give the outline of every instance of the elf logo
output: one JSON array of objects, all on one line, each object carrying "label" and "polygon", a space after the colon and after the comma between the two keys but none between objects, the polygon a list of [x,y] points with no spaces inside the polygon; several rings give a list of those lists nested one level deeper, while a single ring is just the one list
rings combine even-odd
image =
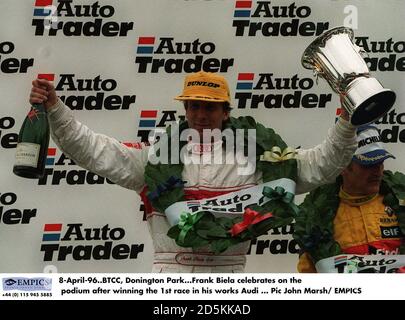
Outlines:
[{"label": "elf logo", "polygon": [[387,227],[380,226],[380,230],[382,238],[385,239],[394,238],[398,238],[402,236],[399,226],[395,226]]},{"label": "elf logo", "polygon": [[[72,110],[85,110],[89,111],[98,110],[107,110],[111,111],[118,110],[128,110],[136,103],[136,95],[118,95],[113,93],[118,89],[118,84],[116,80],[111,78],[105,78],[100,75],[98,75],[92,78],[81,78],[76,76],[76,74],[69,74],[65,73],[58,76],[58,80],[55,85],[55,90],[60,93],[58,94],[60,99]],[[69,93],[69,95],[63,93]]]},{"label": "elf logo", "polygon": [[[158,38],[152,35],[148,35],[139,37],[137,42],[135,63],[138,73],[156,73],[160,72],[171,73],[189,73],[201,71],[214,72],[228,72],[234,63],[234,58],[222,58],[220,59],[212,57],[206,58],[206,56],[211,55],[216,51],[216,45],[212,42],[203,42],[198,38],[192,41],[178,42],[172,37],[162,37]],[[187,55],[187,58],[179,58],[180,55]],[[156,55],[162,55],[157,58]]]},{"label": "elf logo", "polygon": [[33,67],[34,62],[34,58],[22,58],[18,57],[18,58],[10,56],[15,49],[15,44],[10,41],[0,42],[0,69],[1,73],[9,74],[20,73],[27,73],[29,68]]},{"label": "elf logo", "polygon": [[[261,73],[257,74],[248,72],[238,74],[237,83],[235,93],[235,100],[237,103],[237,108],[250,108],[255,109],[260,107],[271,108],[297,108],[301,107],[306,108],[325,108],[326,104],[332,100],[332,94],[326,94],[304,93],[309,90],[314,86],[314,81],[310,78],[299,78],[297,74],[290,77],[277,77],[272,73]],[[268,93],[269,91],[273,92],[273,89],[275,93]],[[285,93],[281,92],[285,89]]]},{"label": "elf logo", "polygon": [[159,110],[153,109],[151,110],[141,110],[140,115],[138,126],[139,128],[137,135],[143,143],[148,144],[155,142],[155,137],[159,132],[164,132],[167,126],[174,122],[186,120],[184,115],[179,115],[176,110]]},{"label": "elf logo", "polygon": [[79,4],[73,5],[73,0],[35,0],[34,7],[32,25],[34,28],[36,36],[57,36],[61,35],[69,37],[78,36],[83,37],[127,37],[129,31],[134,30],[134,22],[125,22],[111,21],[115,13],[115,8],[110,5],[100,5],[98,1],[89,4],[81,5]]},{"label": "elf logo", "polygon": [[[144,244],[130,244],[116,243],[121,242],[125,236],[125,231],[122,227],[110,228],[108,224],[102,227],[84,228],[82,224],[72,223],[65,226],[60,223],[44,224],[42,239],[42,243],[40,251],[44,253],[43,261],[65,261],[68,259],[77,261],[90,260],[114,260],[137,259],[139,253],[143,252],[144,248]],[[65,241],[74,243],[70,245],[65,245]]]},{"label": "elf logo", "polygon": [[239,37],[246,36],[253,37],[257,36],[272,37],[283,36],[281,37],[302,36],[317,36],[329,29],[329,22],[322,22],[306,21],[311,14],[311,8],[307,6],[297,6],[295,1],[288,5],[272,5],[271,1],[263,1],[235,0],[233,27],[235,28],[235,36]]}]

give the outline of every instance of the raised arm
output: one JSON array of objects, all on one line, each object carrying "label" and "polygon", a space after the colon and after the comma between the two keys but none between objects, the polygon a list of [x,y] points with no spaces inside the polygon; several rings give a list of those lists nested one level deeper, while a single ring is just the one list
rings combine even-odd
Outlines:
[{"label": "raised arm", "polygon": [[326,138],[322,143],[311,149],[301,150],[298,151],[298,174],[297,193],[302,193],[310,191],[320,185],[333,182],[335,179],[350,162],[357,147],[355,132],[355,127],[341,116],[334,126],[330,129]]},{"label": "raised arm", "polygon": [[129,148],[118,141],[103,134],[97,134],[81,123],[74,118],[73,112],[58,99],[53,86],[51,82],[39,79],[33,81],[33,85],[30,96],[30,103],[42,103],[48,111],[48,117],[51,129],[51,135],[54,141],[63,152],[78,165],[92,172],[109,179],[119,185],[140,192],[144,184],[144,169],[147,162],[147,158],[148,152],[147,148],[141,149]]}]

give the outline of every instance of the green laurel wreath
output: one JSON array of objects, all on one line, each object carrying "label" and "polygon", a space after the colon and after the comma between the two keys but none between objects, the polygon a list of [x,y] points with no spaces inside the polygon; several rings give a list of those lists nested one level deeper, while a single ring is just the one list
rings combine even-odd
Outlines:
[{"label": "green laurel wreath", "polygon": [[[308,194],[300,205],[300,216],[297,217],[294,227],[293,237],[304,251],[309,253],[315,263],[322,259],[342,254],[340,246],[334,239],[334,219],[339,206],[339,192],[342,181],[341,177],[338,177],[335,183],[319,187]],[[392,208],[398,219],[400,229],[403,236],[405,236],[405,207],[403,202],[405,198],[405,175],[399,172],[393,173],[387,170],[384,173],[382,182],[380,188],[380,194],[384,196],[383,203]],[[405,244],[402,240],[400,248],[400,253],[405,255]]]},{"label": "green laurel wreath", "polygon": [[[182,215],[179,224],[169,229],[168,236],[176,241],[178,246],[196,248],[209,245],[213,252],[219,253],[238,243],[255,238],[266,233],[270,229],[290,224],[297,214],[298,208],[293,201],[293,197],[278,189],[271,192],[271,200],[262,205],[253,205],[248,207],[261,215],[271,212],[273,216],[251,225],[241,233],[233,236],[230,231],[233,226],[243,221],[243,217],[227,218],[214,216],[211,212],[201,211],[194,214]],[[243,117],[235,118],[231,117],[225,128],[231,128],[234,132],[238,129],[244,129],[244,145],[247,152],[248,140],[248,129],[256,129],[256,170],[262,171],[263,182],[286,178],[296,181],[297,177],[297,163],[295,159],[291,159],[274,163],[260,161],[260,155],[276,146],[282,149],[288,148],[286,144],[275,131],[258,123],[251,117]],[[148,163],[145,169],[145,181],[148,188],[148,197],[158,191],[159,196],[151,200],[153,208],[160,212],[164,212],[171,205],[180,201],[185,201],[183,186],[175,186],[168,184],[169,180],[178,181],[182,179],[183,164],[155,164]],[[181,122],[180,127],[180,132],[188,128],[187,122]],[[179,151],[187,143],[183,141],[180,145]],[[170,137],[170,127],[166,130]],[[169,143],[169,160],[171,147]]]}]

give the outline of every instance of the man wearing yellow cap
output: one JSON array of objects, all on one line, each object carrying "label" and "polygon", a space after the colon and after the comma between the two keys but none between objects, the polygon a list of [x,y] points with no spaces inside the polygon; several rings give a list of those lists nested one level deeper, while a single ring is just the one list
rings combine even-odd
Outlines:
[{"label": "man wearing yellow cap", "polygon": [[[126,147],[114,139],[95,133],[74,119],[73,112],[58,99],[51,83],[44,80],[34,80],[31,92],[30,103],[43,103],[47,109],[53,139],[62,151],[79,165],[122,186],[136,191],[141,195],[148,212],[148,222],[154,245],[154,259],[153,272],[243,272],[246,261],[245,255],[249,247],[249,241],[234,241],[229,234],[244,240],[243,235],[251,229],[241,223],[235,224],[229,232],[221,233],[217,226],[228,228],[227,220],[212,220],[219,223],[214,228],[208,227],[212,221],[206,221],[197,214],[179,215],[185,210],[210,203],[211,211],[232,213],[245,207],[244,199],[250,198],[256,191],[245,193],[273,177],[282,178],[280,171],[263,172],[258,169],[250,174],[238,174],[238,163],[214,163],[206,162],[181,164],[153,165],[148,161],[148,147],[141,150]],[[274,146],[269,157],[265,154],[260,159],[268,162],[259,164],[273,169],[271,161],[279,162],[288,158],[287,164],[294,179],[292,188],[288,179],[278,179],[285,189],[291,188],[298,193],[306,192],[318,186],[332,181],[349,162],[356,147],[355,130],[345,119],[340,118],[331,130],[323,143],[312,149],[298,151],[295,159],[276,153],[280,146]],[[223,129],[230,121],[231,100],[228,83],[224,77],[214,73],[198,72],[185,77],[183,93],[175,98],[184,102],[187,122],[181,125],[196,130],[201,136],[205,130]],[[204,145],[187,149],[189,153],[201,158],[205,158],[214,152],[228,152],[222,147],[222,139]],[[267,131],[261,126],[261,132],[269,133],[260,140],[263,145],[269,145],[267,138],[272,141],[278,141],[285,147],[280,137],[271,130]],[[205,240],[190,240],[191,235],[205,238],[208,233],[218,237],[214,247],[204,246]],[[192,225],[202,221],[206,229],[196,231]],[[243,126],[251,126],[251,121],[231,122]],[[251,218],[251,224],[261,220],[256,218]],[[248,214],[255,213],[251,209]]]},{"label": "man wearing yellow cap", "polygon": [[299,260],[298,267],[298,272],[357,273],[378,273],[395,272],[405,265],[405,249],[404,245],[405,225],[405,176],[398,172],[384,171],[384,160],[395,157],[384,149],[378,130],[373,126],[363,126],[358,129],[358,147],[349,166],[343,170],[341,175],[334,184],[321,186],[310,193],[301,205],[301,215],[297,218],[293,235],[303,250]]},{"label": "man wearing yellow cap", "polygon": [[200,72],[186,77],[184,84],[183,93],[175,98],[177,100],[183,101],[186,108],[186,117],[190,128],[193,128],[197,130],[202,134],[203,129],[211,129],[222,128],[222,123],[229,119],[230,103],[231,101],[229,88],[226,80],[221,76],[214,73]]}]

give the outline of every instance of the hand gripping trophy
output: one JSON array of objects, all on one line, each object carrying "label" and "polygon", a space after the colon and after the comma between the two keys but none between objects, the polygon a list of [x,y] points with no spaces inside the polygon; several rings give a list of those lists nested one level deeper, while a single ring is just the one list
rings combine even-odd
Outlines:
[{"label": "hand gripping trophy", "polygon": [[350,121],[353,125],[358,126],[374,122],[388,112],[395,102],[396,97],[395,93],[391,90],[384,88],[377,79],[371,77],[366,63],[360,53],[361,50],[352,42],[354,34],[352,29],[345,27],[337,27],[327,31],[316,39],[307,47],[302,56],[302,64],[305,68],[314,70],[315,74],[325,79],[334,91],[343,96],[343,106],[350,115]]}]

